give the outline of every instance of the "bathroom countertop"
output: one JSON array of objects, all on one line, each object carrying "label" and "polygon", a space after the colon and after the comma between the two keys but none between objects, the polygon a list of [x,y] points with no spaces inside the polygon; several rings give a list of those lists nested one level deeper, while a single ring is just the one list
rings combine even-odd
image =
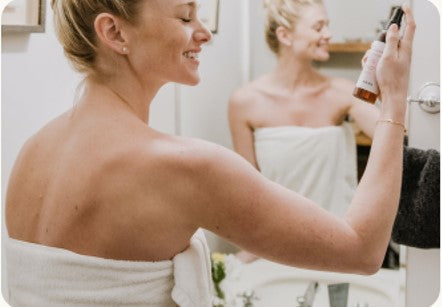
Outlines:
[{"label": "bathroom countertop", "polygon": [[281,307],[288,306],[292,306],[298,296],[303,294],[310,281],[319,281],[319,287],[316,302],[313,306],[328,307],[327,285],[337,283],[350,283],[349,300],[349,306],[353,306],[358,302],[370,302],[369,306],[384,307],[404,307],[405,273],[405,268],[400,268],[399,270],[381,269],[375,274],[369,276],[353,274],[317,271],[296,268],[275,263],[267,260],[260,259],[252,263],[244,265],[241,276],[241,280],[255,290],[257,296],[262,298],[255,303],[257,307],[269,304],[276,304]]}]

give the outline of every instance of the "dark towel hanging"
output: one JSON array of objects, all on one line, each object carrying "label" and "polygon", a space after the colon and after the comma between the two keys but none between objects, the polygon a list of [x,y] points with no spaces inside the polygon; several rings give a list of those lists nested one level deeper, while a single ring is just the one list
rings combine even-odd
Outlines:
[{"label": "dark towel hanging", "polygon": [[407,147],[404,148],[403,172],[403,178],[399,208],[397,216],[393,227],[392,238],[397,243],[419,248],[440,248],[440,153],[435,150],[423,150]]}]

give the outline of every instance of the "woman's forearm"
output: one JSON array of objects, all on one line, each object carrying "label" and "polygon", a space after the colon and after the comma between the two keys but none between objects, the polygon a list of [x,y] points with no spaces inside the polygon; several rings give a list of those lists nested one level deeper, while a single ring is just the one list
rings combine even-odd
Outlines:
[{"label": "woman's forearm", "polygon": [[[390,239],[392,226],[397,212],[401,187],[402,173],[403,145],[404,129],[399,125],[386,122],[380,122],[376,125],[375,133],[367,166],[345,218],[347,222],[354,230],[366,249],[366,253],[379,261],[383,260],[385,249]],[[396,116],[388,116],[395,120],[403,122],[403,115],[394,114]],[[387,118],[387,114],[380,117]]]},{"label": "woman's forearm", "polygon": [[380,119],[385,121],[378,122],[376,126],[369,159],[366,169],[346,217],[346,221],[353,229],[362,247],[363,252],[375,262],[381,263],[391,234],[393,224],[398,208],[402,177],[404,125],[406,106],[406,97],[408,85],[412,52],[412,44],[416,26],[410,8],[403,4],[406,25],[402,37],[399,37],[399,30],[397,25],[393,24],[388,29],[385,48],[382,56],[376,67],[376,77],[382,97]]}]

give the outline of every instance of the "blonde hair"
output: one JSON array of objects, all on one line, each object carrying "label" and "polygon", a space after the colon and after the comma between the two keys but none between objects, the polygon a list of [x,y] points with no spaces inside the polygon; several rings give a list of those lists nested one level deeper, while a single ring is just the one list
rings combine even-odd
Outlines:
[{"label": "blonde hair", "polygon": [[265,29],[265,35],[266,41],[269,47],[275,54],[279,54],[280,47],[280,43],[276,34],[276,29],[280,26],[284,27],[290,30],[294,30],[295,25],[302,13],[302,8],[315,4],[323,4],[323,0],[264,0],[264,7],[267,13]]},{"label": "blonde hair", "polygon": [[140,3],[147,0],[51,0],[51,6],[54,12],[54,24],[58,38],[63,47],[65,54],[75,69],[82,73],[86,73],[94,71],[97,44],[94,23],[96,17],[101,13],[105,12],[122,18],[134,24],[136,23],[138,15],[137,13]]}]

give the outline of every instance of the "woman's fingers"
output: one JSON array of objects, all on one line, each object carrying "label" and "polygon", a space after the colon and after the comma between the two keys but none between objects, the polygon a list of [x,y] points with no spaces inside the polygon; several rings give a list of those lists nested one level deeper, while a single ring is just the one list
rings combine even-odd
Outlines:
[{"label": "woman's fingers", "polygon": [[361,61],[361,66],[364,67],[367,61],[368,57],[369,51],[366,51],[366,52],[363,57]]},{"label": "woman's fingers", "polygon": [[403,36],[401,40],[401,48],[406,48],[407,50],[411,50],[416,27],[415,21],[411,10],[408,6],[404,4],[402,7],[405,17],[405,27]]},{"label": "woman's fingers", "polygon": [[389,28],[387,32],[386,41],[386,46],[384,52],[386,57],[387,56],[392,56],[397,54],[398,47],[399,41],[399,32],[398,25],[393,23]]},{"label": "woman's fingers", "polygon": [[[398,25],[392,24],[389,28],[387,34],[384,52],[378,64],[376,72],[376,76],[380,90],[385,101],[391,101],[389,100],[400,102],[406,101],[406,96],[408,87],[411,61],[413,39],[416,26],[410,8],[406,6],[403,6],[405,16],[403,37],[399,37],[399,32]],[[384,103],[383,108],[389,112],[397,112],[402,113],[406,105],[402,103]]]}]

